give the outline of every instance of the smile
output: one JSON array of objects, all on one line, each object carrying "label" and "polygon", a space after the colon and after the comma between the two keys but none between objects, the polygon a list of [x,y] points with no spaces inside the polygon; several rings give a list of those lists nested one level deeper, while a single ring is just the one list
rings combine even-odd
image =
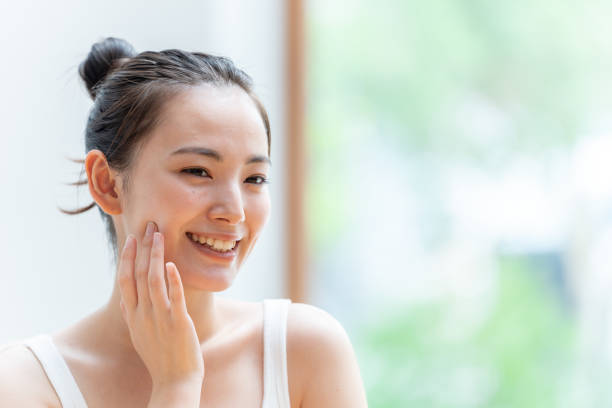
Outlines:
[{"label": "smile", "polygon": [[200,236],[191,232],[187,232],[186,234],[188,238],[192,240],[193,242],[198,243],[216,252],[223,253],[229,252],[234,250],[240,241],[226,241],[204,236]]}]

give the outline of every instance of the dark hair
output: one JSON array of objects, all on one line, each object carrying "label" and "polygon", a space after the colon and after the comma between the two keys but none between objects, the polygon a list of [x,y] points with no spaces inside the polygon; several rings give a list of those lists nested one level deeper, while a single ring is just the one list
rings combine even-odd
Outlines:
[{"label": "dark hair", "polygon": [[[205,83],[217,86],[239,86],[250,96],[259,111],[265,126],[268,143],[268,155],[270,155],[271,138],[269,120],[265,108],[253,91],[252,81],[248,74],[236,67],[230,59],[198,52],[191,52],[175,49],[170,49],[157,52],[147,51],[137,54],[132,46],[123,39],[108,37],[92,46],[88,56],[79,66],[79,72],[94,103],[89,115],[85,132],[86,153],[95,148],[104,153],[110,167],[123,172],[125,177],[124,190],[128,190],[130,166],[146,135],[155,127],[161,109],[165,101],[182,90]],[[113,254],[117,260],[117,236],[111,217],[98,207],[105,224]],[[98,205],[95,201],[88,205],[74,210],[59,209],[64,213],[72,215],[82,213]],[[70,185],[87,185],[89,180],[82,179]],[[84,164],[84,160],[77,159],[72,161]]]}]

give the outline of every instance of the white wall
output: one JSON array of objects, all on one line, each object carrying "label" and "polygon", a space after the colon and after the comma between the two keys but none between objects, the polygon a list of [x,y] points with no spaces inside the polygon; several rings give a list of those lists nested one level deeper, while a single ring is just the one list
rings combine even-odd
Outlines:
[{"label": "white wall", "polygon": [[113,275],[103,224],[96,208],[76,217],[60,214],[56,206],[72,208],[92,202],[86,187],[81,189],[77,200],[76,187],[62,185],[77,179],[80,166],[69,162],[65,157],[85,157],[83,134],[88,111],[92,104],[78,76],[77,69],[93,43],[106,36],[126,38],[138,51],[177,48],[222,54],[231,58],[254,78],[257,91],[269,111],[273,133],[271,186],[272,214],[262,237],[231,288],[219,295],[249,300],[284,296],[283,217],[283,122],[283,11],[281,0],[237,1],[233,2],[182,0],[172,2],[107,0],[103,2],[3,2],[0,6],[0,78],[2,82],[0,105],[0,184],[2,188],[0,198],[0,277],[0,343],[63,327],[84,316],[103,304],[110,293]]}]

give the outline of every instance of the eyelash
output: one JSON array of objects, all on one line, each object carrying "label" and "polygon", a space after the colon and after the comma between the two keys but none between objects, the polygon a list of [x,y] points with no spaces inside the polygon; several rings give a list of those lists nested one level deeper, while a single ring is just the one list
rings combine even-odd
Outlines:
[{"label": "eyelash", "polygon": [[[208,173],[206,169],[202,168],[187,168],[180,171],[188,174],[197,175],[198,171],[200,174],[202,171]],[[268,184],[270,180],[262,176],[258,175],[259,176],[253,176],[248,178],[247,180],[253,178],[258,178],[262,180],[261,182],[257,183],[252,183],[250,184],[259,185]],[[197,172],[190,172],[191,170],[195,170]]]}]

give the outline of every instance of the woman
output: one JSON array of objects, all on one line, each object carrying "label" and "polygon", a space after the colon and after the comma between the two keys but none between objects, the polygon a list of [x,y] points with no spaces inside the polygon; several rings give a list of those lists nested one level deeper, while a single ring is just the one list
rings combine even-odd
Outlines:
[{"label": "woman", "polygon": [[0,357],[0,400],[3,407],[97,407],[366,407],[366,398],[352,346],[342,326],[322,309],[281,299],[266,299],[262,304],[214,297],[214,293],[229,287],[258,238],[271,210],[266,180],[270,164],[270,130],[266,111],[253,92],[250,78],[225,58],[176,50],[136,53],[127,42],[112,37],[94,45],[79,71],[94,101],[86,129],[85,181],[95,202],[73,214],[97,206],[105,221],[118,264],[114,288],[107,304],[72,326],[49,335],[40,335],[3,347]]}]

